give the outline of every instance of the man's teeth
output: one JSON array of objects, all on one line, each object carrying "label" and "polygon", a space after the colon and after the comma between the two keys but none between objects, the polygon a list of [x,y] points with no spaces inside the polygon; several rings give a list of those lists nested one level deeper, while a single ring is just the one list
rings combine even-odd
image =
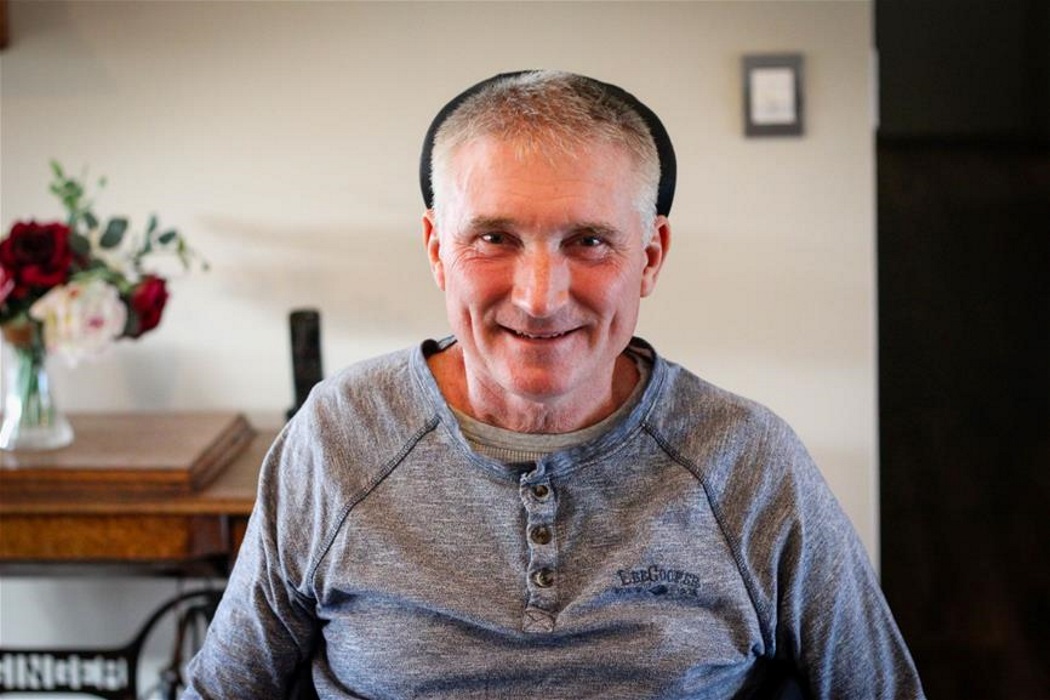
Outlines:
[{"label": "man's teeth", "polygon": [[539,339],[544,340],[557,338],[567,334],[563,332],[548,334],[532,334],[520,331],[514,331],[517,336],[529,339]]}]

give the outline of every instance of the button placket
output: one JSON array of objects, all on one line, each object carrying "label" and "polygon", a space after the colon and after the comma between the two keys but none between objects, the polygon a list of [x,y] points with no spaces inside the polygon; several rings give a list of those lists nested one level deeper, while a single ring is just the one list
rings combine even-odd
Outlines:
[{"label": "button placket", "polygon": [[553,629],[554,623],[553,613],[557,598],[557,555],[555,518],[557,509],[557,498],[548,478],[538,470],[524,476],[521,483],[520,494],[527,516],[524,535],[529,551],[529,560],[526,581],[528,596],[523,627],[525,631],[538,632],[548,632]]}]

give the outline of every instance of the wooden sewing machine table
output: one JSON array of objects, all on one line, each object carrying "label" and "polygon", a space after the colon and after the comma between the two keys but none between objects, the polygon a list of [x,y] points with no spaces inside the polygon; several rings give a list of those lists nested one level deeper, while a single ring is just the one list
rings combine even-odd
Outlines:
[{"label": "wooden sewing machine table", "polygon": [[[17,452],[0,454],[0,574],[65,575],[127,574],[226,577],[232,567],[255,499],[258,469],[277,431],[256,432],[240,414],[232,412],[88,414],[70,416],[76,437],[69,447],[38,453]],[[162,617],[174,615],[178,630],[196,615],[210,620],[223,589],[210,586],[204,589],[185,592],[159,606],[127,644],[112,648],[63,646],[49,649],[0,647],[0,693],[87,693],[103,700],[137,700],[139,667],[143,649]],[[161,669],[164,697],[177,697],[178,685]]]},{"label": "wooden sewing machine table", "polygon": [[76,436],[72,445],[55,451],[35,453],[2,453],[0,465],[0,574],[83,575],[86,570],[155,574],[226,576],[236,554],[255,499],[258,469],[276,431],[256,432],[240,414],[228,412],[150,414],[87,414],[70,416]]}]

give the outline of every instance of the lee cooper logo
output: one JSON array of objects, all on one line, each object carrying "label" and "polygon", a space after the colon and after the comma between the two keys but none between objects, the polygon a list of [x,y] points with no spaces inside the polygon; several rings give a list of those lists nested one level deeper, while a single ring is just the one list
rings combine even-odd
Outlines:
[{"label": "lee cooper logo", "polygon": [[624,593],[647,593],[653,595],[665,595],[695,597],[700,597],[701,580],[696,574],[678,569],[665,568],[654,564],[645,568],[631,569],[622,569],[617,571],[620,585],[617,591]]}]

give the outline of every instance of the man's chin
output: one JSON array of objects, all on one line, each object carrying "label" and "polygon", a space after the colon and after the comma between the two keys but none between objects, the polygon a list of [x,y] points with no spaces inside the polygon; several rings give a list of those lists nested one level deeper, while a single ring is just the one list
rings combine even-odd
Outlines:
[{"label": "man's chin", "polygon": [[572,393],[573,385],[571,380],[572,372],[569,367],[530,372],[522,372],[520,368],[515,368],[510,379],[503,383],[503,387],[509,394],[530,402],[548,404],[560,402],[567,396]]}]

